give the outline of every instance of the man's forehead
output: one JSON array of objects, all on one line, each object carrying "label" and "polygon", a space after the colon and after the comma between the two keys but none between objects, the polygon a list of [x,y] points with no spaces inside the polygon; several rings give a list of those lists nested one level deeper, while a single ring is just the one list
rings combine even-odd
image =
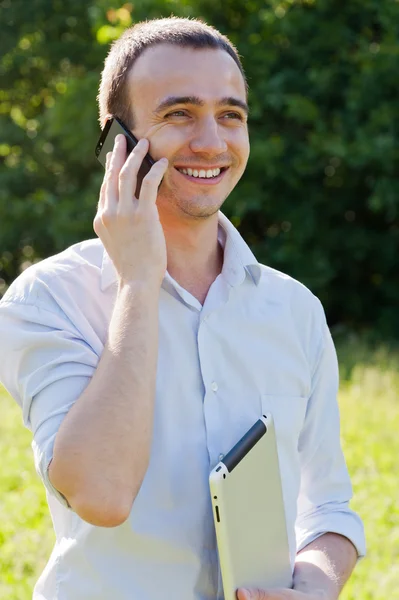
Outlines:
[{"label": "man's forehead", "polygon": [[232,57],[225,51],[221,49],[202,49],[184,48],[168,44],[162,44],[146,49],[133,66],[129,75],[129,81],[134,96],[139,97],[144,91],[148,94],[154,93],[158,100],[168,95],[202,95],[205,99],[207,95],[220,97],[239,94],[245,101],[245,86],[242,74]]}]

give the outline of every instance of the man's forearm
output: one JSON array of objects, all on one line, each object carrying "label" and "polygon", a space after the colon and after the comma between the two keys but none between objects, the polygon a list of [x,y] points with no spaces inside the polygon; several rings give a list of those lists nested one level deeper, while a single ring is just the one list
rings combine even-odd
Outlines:
[{"label": "man's forearm", "polygon": [[158,312],[159,290],[148,282],[124,285],[119,288],[109,330],[108,339],[96,370],[87,388],[77,400],[61,424],[55,440],[53,458],[49,471],[50,481],[67,499],[72,507],[82,519],[100,526],[114,526],[126,519],[143,480],[148,465],[152,434],[155,387],[158,350]]},{"label": "man's forearm", "polygon": [[314,592],[318,589],[327,600],[336,600],[345,584],[349,578],[357,562],[357,551],[351,542],[343,536],[333,533],[326,533],[309,544],[297,554],[294,573],[294,589],[304,592]]}]

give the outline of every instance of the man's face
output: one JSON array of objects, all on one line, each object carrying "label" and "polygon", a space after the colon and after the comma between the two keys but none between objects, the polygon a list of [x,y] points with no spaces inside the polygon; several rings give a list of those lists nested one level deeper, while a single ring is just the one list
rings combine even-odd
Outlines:
[{"label": "man's face", "polygon": [[[163,44],[145,50],[135,63],[129,75],[130,96],[135,125],[133,132],[138,138],[146,137],[150,143],[149,153],[156,160],[165,157],[170,161],[159,192],[157,204],[160,212],[183,216],[206,217],[216,213],[244,173],[249,154],[249,142],[247,125],[245,84],[239,68],[227,52],[217,49],[198,50]],[[214,177],[195,177],[195,170],[201,175],[211,175],[207,171],[221,168],[221,172]],[[194,171],[191,175],[187,173],[187,169]]]}]

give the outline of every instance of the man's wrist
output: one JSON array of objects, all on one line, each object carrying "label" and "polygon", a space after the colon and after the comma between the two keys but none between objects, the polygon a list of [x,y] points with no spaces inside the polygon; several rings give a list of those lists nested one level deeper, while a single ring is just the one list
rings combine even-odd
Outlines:
[{"label": "man's wrist", "polygon": [[338,600],[338,588],[326,573],[321,569],[319,565],[306,561],[302,557],[296,560],[293,583],[293,589],[307,595],[315,600]]},{"label": "man's wrist", "polygon": [[309,586],[294,585],[293,589],[308,595],[313,600],[336,600],[336,597],[332,598],[324,589],[318,588],[309,589]]}]

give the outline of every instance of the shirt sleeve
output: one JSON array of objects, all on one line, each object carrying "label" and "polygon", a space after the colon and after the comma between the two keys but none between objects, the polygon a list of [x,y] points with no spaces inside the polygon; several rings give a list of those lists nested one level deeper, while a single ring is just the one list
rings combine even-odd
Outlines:
[{"label": "shirt sleeve", "polygon": [[352,487],[340,441],[340,417],[337,399],[339,383],[339,376],[337,359],[333,341],[325,319],[323,308],[318,300],[318,305],[321,316],[321,332],[318,336],[319,341],[312,381],[312,387],[304,424],[299,440],[299,450],[301,469],[301,485],[298,500],[298,514],[296,524],[297,552],[324,533],[331,532],[345,536],[354,544],[360,559],[366,553],[364,530],[361,519],[349,506],[349,502],[352,497]]},{"label": "shirt sleeve", "polygon": [[55,437],[63,419],[71,407],[87,386],[98,364],[98,357],[77,331],[73,324],[61,310],[57,313],[23,301],[3,300],[0,304],[0,381],[22,409],[24,425],[33,432],[32,446],[36,470],[49,493],[57,498],[65,507],[70,508],[66,498],[53,487],[48,477],[48,468],[52,459]]}]

